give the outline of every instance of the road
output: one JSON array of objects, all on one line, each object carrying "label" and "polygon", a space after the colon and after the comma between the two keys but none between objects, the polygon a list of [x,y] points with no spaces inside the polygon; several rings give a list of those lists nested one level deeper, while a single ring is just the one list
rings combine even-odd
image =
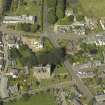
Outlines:
[{"label": "road", "polygon": [[[70,85],[72,86],[74,83],[74,81],[64,81],[66,82],[62,82],[60,83],[54,84],[44,87],[40,87],[40,88],[28,91],[29,94],[33,94],[37,93],[41,91],[45,91],[49,89],[63,88]],[[22,95],[26,93],[27,92],[23,92],[19,95],[10,97],[3,99],[1,99],[1,101],[8,102],[9,100],[13,100],[17,98],[18,99],[22,97]]]},{"label": "road", "polygon": [[[40,35],[43,37],[53,37],[57,40],[61,39],[74,40],[78,40],[82,38],[82,39],[85,38],[87,37],[83,35],[81,36],[82,35],[78,35],[67,33],[57,33],[53,32],[54,31],[50,29],[50,31],[48,27],[49,27],[48,25],[47,30],[48,31],[43,31],[45,32]],[[12,30],[6,28],[6,25],[2,24],[2,26],[0,26],[0,31],[1,31],[8,34],[9,35],[13,34],[18,35],[30,35],[30,33],[33,37],[34,36],[36,35],[33,33],[20,31]],[[46,24],[47,24],[47,23],[46,22]]]},{"label": "road", "polygon": [[82,80],[78,77],[75,71],[72,66],[69,62],[69,60],[66,60],[64,63],[65,68],[68,70],[68,74],[69,72],[76,81],[76,85],[77,85],[79,90],[81,91],[79,92],[82,92],[84,96],[85,96],[90,100],[94,97],[89,90],[85,85]]}]

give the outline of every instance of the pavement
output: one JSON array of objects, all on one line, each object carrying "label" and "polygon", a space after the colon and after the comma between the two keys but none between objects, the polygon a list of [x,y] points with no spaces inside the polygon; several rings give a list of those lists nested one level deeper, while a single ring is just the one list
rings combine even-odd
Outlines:
[{"label": "pavement", "polygon": [[0,97],[3,98],[9,97],[8,91],[7,87],[8,79],[6,76],[2,75],[1,74],[0,80],[1,78],[0,83]]}]

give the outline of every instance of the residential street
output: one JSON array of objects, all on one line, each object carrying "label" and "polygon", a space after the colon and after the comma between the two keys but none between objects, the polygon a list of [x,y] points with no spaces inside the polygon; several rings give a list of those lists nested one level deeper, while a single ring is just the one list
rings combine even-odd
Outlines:
[{"label": "residential street", "polygon": [[[74,83],[74,81],[66,81],[64,82],[63,82],[55,84],[50,85],[45,87],[41,87],[37,89],[28,91],[29,94],[34,94],[41,91],[45,91],[49,89],[52,89],[63,88],[67,86],[71,86],[70,85],[72,86]],[[22,97],[22,95],[26,93],[27,92],[23,92],[19,95],[18,95],[6,98],[7,99],[1,99],[2,101],[7,102],[8,100],[12,100],[16,98],[18,99]]]},{"label": "residential street", "polygon": [[94,97],[93,96],[89,90],[82,81],[77,75],[71,64],[70,65],[69,60],[66,60],[64,63],[65,67],[68,71],[68,73],[70,73],[76,81],[76,84],[78,88],[80,91],[81,92],[90,100]]}]

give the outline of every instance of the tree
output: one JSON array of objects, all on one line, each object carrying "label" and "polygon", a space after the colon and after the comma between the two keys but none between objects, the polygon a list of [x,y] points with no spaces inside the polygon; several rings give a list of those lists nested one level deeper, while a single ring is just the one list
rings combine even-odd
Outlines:
[{"label": "tree", "polygon": [[9,57],[13,58],[11,59],[17,59],[15,58],[21,57],[21,55],[19,51],[18,52],[17,48],[11,48],[9,51]]},{"label": "tree", "polygon": [[2,0],[3,4],[2,2],[3,6],[4,10],[3,8],[4,12],[5,12],[9,10],[10,10],[11,6],[12,0]]},{"label": "tree", "polygon": [[33,33],[37,31],[39,28],[38,24],[34,24],[26,23],[19,23],[17,24],[15,29],[18,30],[29,32],[33,32]]},{"label": "tree", "polygon": [[29,23],[24,23],[22,29],[24,30],[22,31],[30,32],[31,28],[31,24]]},{"label": "tree", "polygon": [[64,17],[65,13],[64,14],[64,9],[61,7],[57,7],[56,10],[56,15],[58,19],[60,19]]},{"label": "tree", "polygon": [[56,13],[57,18],[59,19],[64,17],[65,13],[65,4],[64,0],[57,0]]},{"label": "tree", "polygon": [[71,16],[66,17],[62,19],[58,20],[58,24],[65,25],[73,23],[74,19],[74,16],[71,15]]},{"label": "tree", "polygon": [[50,24],[54,24],[56,22],[57,18],[55,13],[55,9],[51,8],[48,13],[48,21]]},{"label": "tree", "polygon": [[38,64],[36,55],[34,55],[36,54],[32,52],[28,47],[29,46],[23,45],[22,45],[18,48],[20,49],[14,48],[12,48],[9,50],[10,54],[9,52],[10,58],[17,60],[16,61],[18,60],[23,66],[26,66],[27,65],[31,67]]},{"label": "tree", "polygon": [[32,26],[31,24],[31,32],[33,32],[33,33],[37,31],[38,29],[38,25],[37,24],[33,24]]},{"label": "tree", "polygon": [[84,16],[82,15],[77,15],[76,19],[77,17],[77,21],[84,21]]},{"label": "tree", "polygon": [[47,4],[49,12],[48,10],[48,20],[49,24],[53,24],[57,21],[56,12],[56,7],[57,1],[55,0],[47,0]]},{"label": "tree", "polygon": [[38,60],[38,63],[41,64],[52,64],[56,65],[59,64],[64,61],[65,54],[65,50],[61,48],[57,48],[55,49],[56,48],[53,49],[48,52],[42,52],[37,56]]},{"label": "tree", "polygon": [[11,9],[12,11],[16,11],[16,10],[18,6],[18,0],[13,0],[11,5]]},{"label": "tree", "polygon": [[74,17],[75,16],[71,15],[68,17],[68,21],[71,23],[74,21]]},{"label": "tree", "polygon": [[22,23],[18,23],[17,25],[16,23],[16,30],[22,30],[23,24]]},{"label": "tree", "polygon": [[58,1],[54,0],[47,0],[47,4],[48,8],[55,8],[56,6],[56,2]]},{"label": "tree", "polygon": [[16,29],[19,30],[23,31],[30,32],[31,28],[31,24],[29,23],[19,23],[16,25]]},{"label": "tree", "polygon": [[24,101],[27,101],[30,97],[31,96],[27,93],[25,93],[21,96],[24,96],[22,97]]}]

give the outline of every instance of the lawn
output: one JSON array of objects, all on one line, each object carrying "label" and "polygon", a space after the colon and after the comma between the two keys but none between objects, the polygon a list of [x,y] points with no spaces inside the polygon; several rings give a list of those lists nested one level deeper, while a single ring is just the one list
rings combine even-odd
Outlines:
[{"label": "lawn", "polygon": [[105,0],[79,0],[79,10],[81,11],[86,15],[90,16],[101,17],[105,16]]},{"label": "lawn", "polygon": [[23,98],[15,102],[10,103],[12,102],[10,102],[5,105],[56,105],[55,99],[54,96],[50,95],[47,93],[40,93],[35,96],[30,97],[28,100],[24,99]]},{"label": "lawn", "polygon": [[0,5],[2,1],[3,0],[0,0]]},{"label": "lawn", "polygon": [[35,3],[29,2],[28,1],[27,6],[21,6],[17,9],[16,14],[22,15],[23,14],[29,14],[37,16],[39,12],[39,6],[34,4]]},{"label": "lawn", "polygon": [[55,74],[58,74],[56,75],[61,74],[68,74],[68,73],[63,64],[62,65],[58,65],[58,66],[55,71]]},{"label": "lawn", "polygon": [[0,8],[2,5],[2,0],[0,0]]},{"label": "lawn", "polygon": [[31,0],[24,0],[24,4],[23,5],[19,5],[19,7],[14,11],[10,11],[10,14],[13,15],[25,15],[23,14],[27,15],[26,14],[28,15],[39,16],[40,11],[39,13],[40,9],[40,5],[35,2]]}]

